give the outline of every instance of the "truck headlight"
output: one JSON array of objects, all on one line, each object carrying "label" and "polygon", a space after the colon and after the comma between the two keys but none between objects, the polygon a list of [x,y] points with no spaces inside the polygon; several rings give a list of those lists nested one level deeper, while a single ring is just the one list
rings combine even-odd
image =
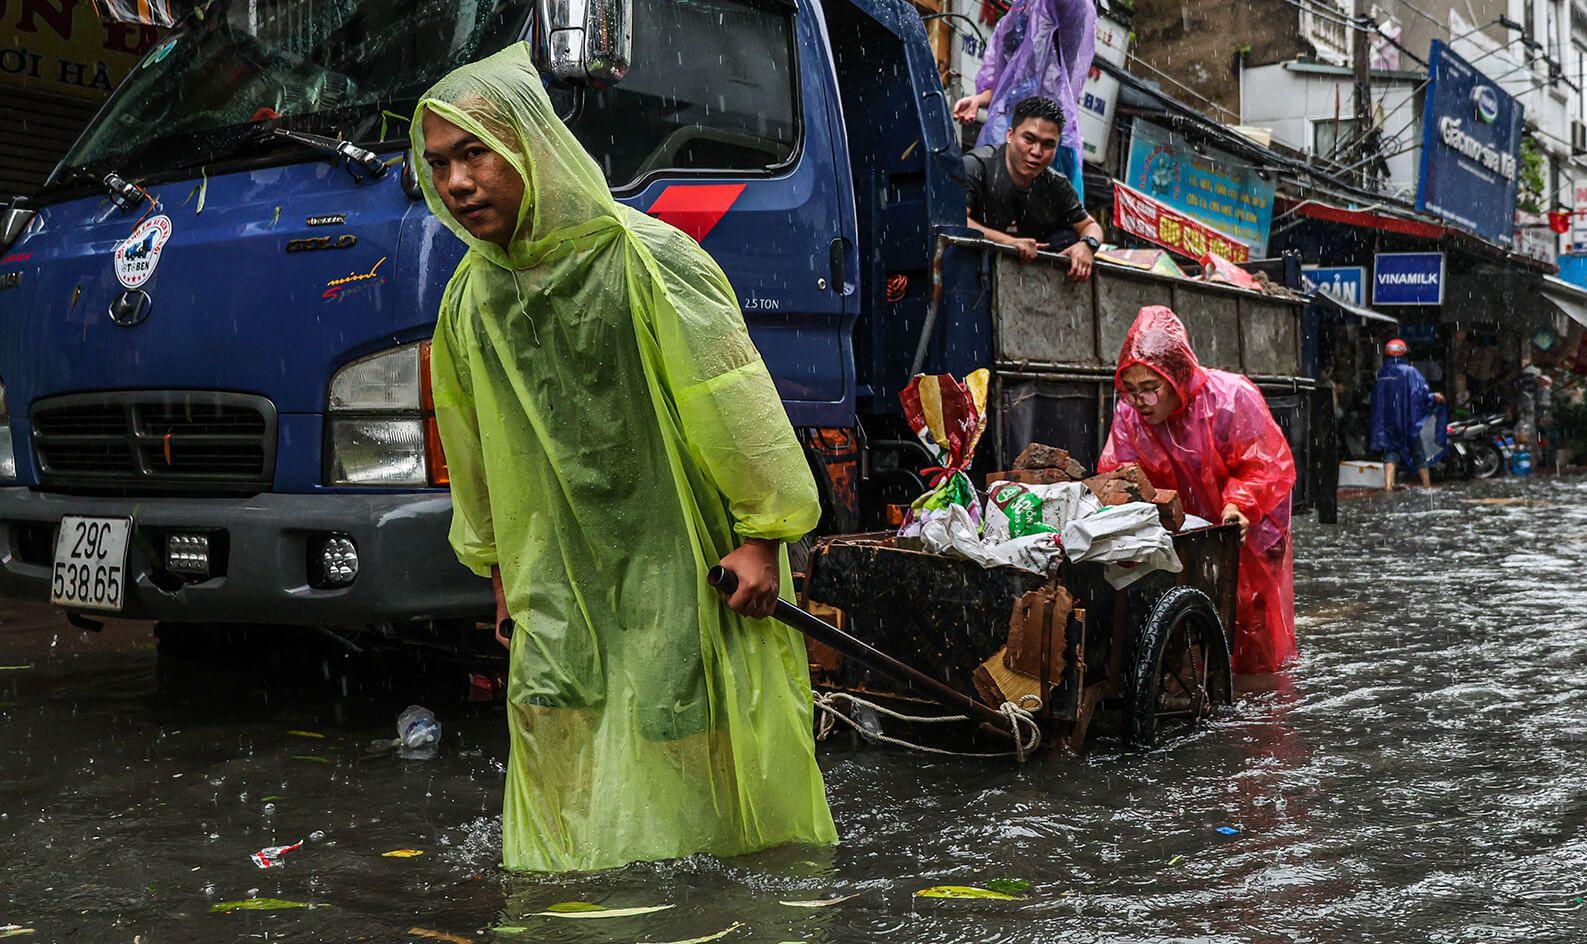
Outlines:
[{"label": "truck headlight", "polygon": [[421,487],[446,484],[445,463],[439,445],[429,384],[429,342],[401,346],[351,363],[336,373],[329,387],[326,480],[330,485]]},{"label": "truck headlight", "polygon": [[0,380],[0,482],[16,481],[17,472],[13,436],[6,396],[5,384]]}]

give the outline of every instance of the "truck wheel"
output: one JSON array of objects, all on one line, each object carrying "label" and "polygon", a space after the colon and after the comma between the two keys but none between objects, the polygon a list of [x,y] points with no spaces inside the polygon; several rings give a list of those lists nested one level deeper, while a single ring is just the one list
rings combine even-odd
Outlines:
[{"label": "truck wheel", "polygon": [[1199,589],[1183,586],[1171,588],[1156,600],[1138,635],[1123,733],[1128,750],[1145,750],[1154,746],[1161,734],[1175,727],[1193,727],[1211,714],[1213,707],[1232,702],[1233,683],[1229,644],[1216,609],[1210,598]]},{"label": "truck wheel", "polygon": [[1471,461],[1472,474],[1475,478],[1486,479],[1494,477],[1503,467],[1503,458],[1498,449],[1491,443],[1479,440],[1473,443]]}]

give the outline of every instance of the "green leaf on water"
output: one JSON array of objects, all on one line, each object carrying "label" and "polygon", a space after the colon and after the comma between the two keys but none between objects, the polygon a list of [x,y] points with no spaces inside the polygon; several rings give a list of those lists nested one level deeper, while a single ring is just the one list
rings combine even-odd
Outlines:
[{"label": "green leaf on water", "polygon": [[271,795],[261,798],[261,802],[272,802],[285,799],[285,797],[280,795]]},{"label": "green leaf on water", "polygon": [[35,934],[36,930],[32,928],[9,925],[11,926],[0,927],[0,938],[18,937]]},{"label": "green leaf on water", "polygon": [[1012,895],[1032,891],[1032,883],[1026,880],[1001,878],[992,880],[986,883],[985,887],[990,890]]},{"label": "green leaf on water", "polygon": [[324,739],[325,735],[317,732],[305,730],[287,730],[287,734],[300,737],[318,739]]},{"label": "green leaf on water", "polygon": [[972,899],[1017,901],[1023,898],[1002,892],[980,887],[956,885],[931,886],[916,892],[915,897],[939,899]]},{"label": "green leaf on water", "polygon": [[631,917],[656,913],[676,907],[670,904],[665,905],[612,909],[586,902],[564,902],[549,906],[545,911],[539,912],[536,916],[583,919],[597,918],[601,919]]},{"label": "green leaf on water", "polygon": [[708,944],[723,938],[744,926],[742,922],[736,922],[729,927],[717,933],[678,941],[660,942],[652,942],[652,944]]},{"label": "green leaf on water", "polygon": [[236,901],[221,902],[211,906],[210,911],[214,913],[227,913],[240,910],[279,910],[316,907],[309,903],[272,898],[253,898]]},{"label": "green leaf on water", "polygon": [[333,762],[330,759],[316,755],[291,755],[291,759],[318,763],[323,764],[330,764]]},{"label": "green leaf on water", "polygon": [[831,907],[856,897],[859,893],[830,898],[810,900],[780,900],[779,904],[790,907],[805,908],[822,908]]},{"label": "green leaf on water", "polygon": [[17,665],[6,665],[0,666],[0,671],[25,671],[30,670],[34,667],[30,664],[21,664]]}]

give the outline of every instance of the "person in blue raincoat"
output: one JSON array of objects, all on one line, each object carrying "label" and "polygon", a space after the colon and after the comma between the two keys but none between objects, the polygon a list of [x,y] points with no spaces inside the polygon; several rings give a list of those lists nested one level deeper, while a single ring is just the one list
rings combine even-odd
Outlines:
[{"label": "person in blue raincoat", "polygon": [[1385,360],[1377,376],[1372,403],[1371,451],[1382,455],[1386,468],[1386,489],[1393,490],[1396,484],[1396,474],[1399,467],[1418,473],[1421,484],[1426,488],[1432,484],[1421,433],[1424,424],[1444,398],[1430,389],[1421,373],[1406,360],[1407,342],[1396,338],[1384,345]]}]

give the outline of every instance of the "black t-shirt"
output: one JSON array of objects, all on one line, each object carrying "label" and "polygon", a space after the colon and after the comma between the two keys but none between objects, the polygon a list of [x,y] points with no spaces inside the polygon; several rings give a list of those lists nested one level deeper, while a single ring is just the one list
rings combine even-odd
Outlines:
[{"label": "black t-shirt", "polygon": [[1049,167],[1039,174],[1028,189],[1020,189],[1007,171],[1006,146],[982,146],[965,154],[964,165],[969,217],[984,226],[1016,236],[1032,238],[1056,245],[1075,241],[1073,227],[1089,218],[1074,188],[1066,177]]}]

